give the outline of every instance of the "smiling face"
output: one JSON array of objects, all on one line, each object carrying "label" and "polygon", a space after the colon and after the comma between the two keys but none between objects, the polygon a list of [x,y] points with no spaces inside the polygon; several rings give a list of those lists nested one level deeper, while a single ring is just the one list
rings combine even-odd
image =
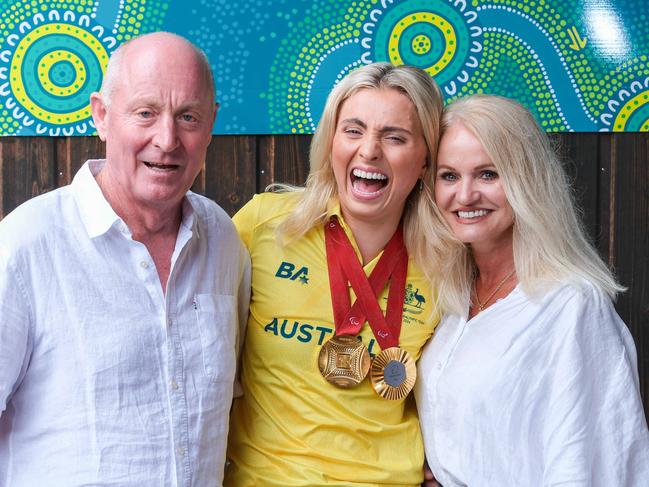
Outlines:
[{"label": "smiling face", "polygon": [[401,218],[407,197],[426,168],[427,148],[415,107],[407,96],[395,89],[361,89],[344,101],[339,111],[332,148],[332,162],[342,213],[347,222],[351,224],[355,221],[396,226]]},{"label": "smiling face", "polygon": [[[196,54],[184,40],[159,33],[134,42],[123,55],[115,87],[110,96],[110,104],[106,105],[101,95],[93,95],[91,101],[94,119],[101,139],[106,141],[106,163],[101,180],[109,187],[110,202],[119,201],[120,206],[132,209],[146,207],[164,211],[178,206],[200,170],[204,161],[216,112],[210,85],[204,68],[199,61]],[[173,60],[168,56],[173,51]]]},{"label": "smiling face", "polygon": [[438,165],[435,186],[435,200],[455,235],[462,241],[471,245],[474,251],[484,251],[489,252],[512,244],[513,212],[507,200],[499,174],[478,139],[458,121],[449,127],[441,138],[437,161]]}]

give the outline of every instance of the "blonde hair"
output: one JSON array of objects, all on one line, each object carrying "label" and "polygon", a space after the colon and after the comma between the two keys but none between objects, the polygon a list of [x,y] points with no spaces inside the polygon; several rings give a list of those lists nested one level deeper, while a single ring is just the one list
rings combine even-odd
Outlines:
[{"label": "blonde hair", "polygon": [[301,237],[316,226],[324,223],[329,201],[337,196],[337,188],[331,161],[332,145],[339,112],[343,102],[362,89],[394,89],[406,95],[415,107],[427,148],[427,169],[422,179],[422,189],[413,188],[404,207],[403,222],[404,240],[410,256],[431,281],[434,270],[431,266],[432,248],[441,245],[434,230],[436,208],[432,202],[432,187],[435,175],[430,167],[435,161],[438,147],[440,118],[443,107],[442,94],[434,80],[423,70],[410,66],[395,66],[388,63],[375,63],[355,69],[339,83],[329,95],[321,118],[310,145],[310,172],[304,188],[281,185],[272,185],[283,190],[301,192],[296,207],[277,228],[277,236],[283,244]]},{"label": "blonde hair", "polygon": [[[613,297],[624,288],[618,284],[587,236],[575,205],[570,182],[552,145],[529,111],[518,103],[503,97],[488,95],[474,95],[458,100],[445,108],[441,123],[441,136],[452,126],[459,123],[476,137],[496,168],[501,179],[506,197],[514,213],[513,238],[514,259],[517,276],[525,291],[531,295],[540,294],[552,283],[569,282],[578,285],[583,278]],[[469,247],[456,241],[455,250],[460,249],[460,258],[448,261],[443,272],[441,304],[456,311],[465,309],[476,270]]]}]

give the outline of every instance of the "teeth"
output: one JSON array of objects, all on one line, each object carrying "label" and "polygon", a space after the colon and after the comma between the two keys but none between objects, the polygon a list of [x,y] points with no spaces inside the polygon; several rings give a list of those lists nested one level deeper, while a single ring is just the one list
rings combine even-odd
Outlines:
[{"label": "teeth", "polygon": [[489,212],[486,210],[477,210],[473,211],[458,211],[458,216],[461,218],[474,218],[486,215]]},{"label": "teeth", "polygon": [[354,169],[352,173],[353,173],[354,176],[365,179],[386,180],[388,177],[380,173],[374,172],[368,172],[358,169]]},{"label": "teeth", "polygon": [[146,161],[143,162],[149,167],[159,169],[171,169],[177,167],[174,165],[170,165],[157,163]]}]

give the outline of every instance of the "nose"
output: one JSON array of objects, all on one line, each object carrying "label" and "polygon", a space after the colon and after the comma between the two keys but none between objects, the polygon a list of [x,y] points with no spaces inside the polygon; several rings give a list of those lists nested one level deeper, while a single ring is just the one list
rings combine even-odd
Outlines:
[{"label": "nose", "polygon": [[179,144],[176,122],[172,116],[165,116],[160,118],[155,128],[155,132],[153,142],[154,146],[164,152],[170,152],[177,148]]},{"label": "nose", "polygon": [[457,196],[458,202],[463,205],[470,205],[474,204],[478,202],[480,198],[480,193],[478,189],[475,181],[471,178],[466,177],[461,179],[459,184]]},{"label": "nose", "polygon": [[379,141],[374,136],[368,136],[362,140],[359,153],[360,157],[368,161],[373,161],[379,159],[381,153],[381,149]]}]

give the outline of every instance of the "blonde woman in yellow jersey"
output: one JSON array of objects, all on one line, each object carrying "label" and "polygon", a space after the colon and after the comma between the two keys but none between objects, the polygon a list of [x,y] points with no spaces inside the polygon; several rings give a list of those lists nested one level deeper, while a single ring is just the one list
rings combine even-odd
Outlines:
[{"label": "blonde woman in yellow jersey", "polygon": [[243,395],[233,404],[225,485],[231,487],[262,486],[415,486],[422,483],[423,447],[411,388],[415,378],[414,364],[438,322],[432,281],[437,263],[432,249],[440,245],[435,230],[431,192],[434,176],[429,169],[436,156],[442,97],[432,78],[417,68],[379,63],[358,68],[341,81],[331,93],[311,145],[311,169],[306,187],[258,195],[235,216],[234,221],[252,258],[252,296],[242,367]]}]

